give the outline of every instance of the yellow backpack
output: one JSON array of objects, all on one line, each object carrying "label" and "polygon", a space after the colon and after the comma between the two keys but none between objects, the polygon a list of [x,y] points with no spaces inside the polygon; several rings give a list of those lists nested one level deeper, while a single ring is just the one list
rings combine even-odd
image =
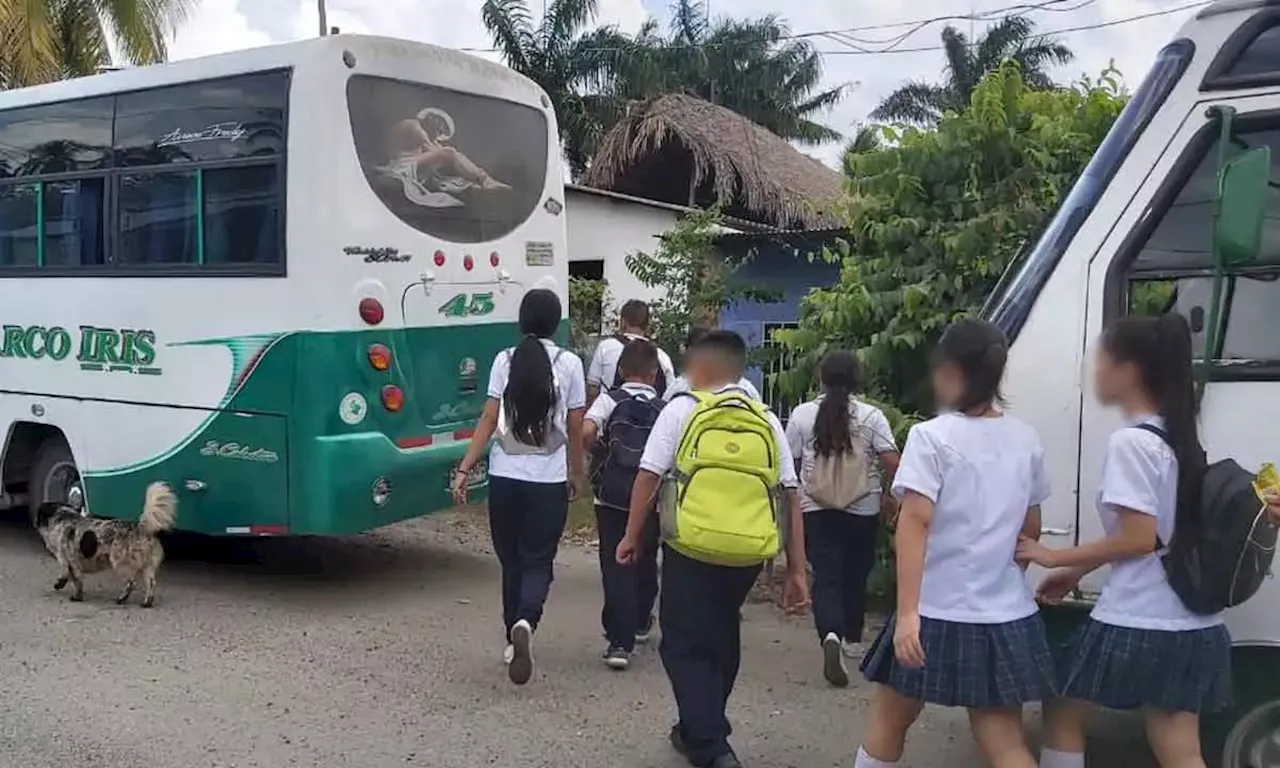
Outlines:
[{"label": "yellow backpack", "polygon": [[745,567],[760,564],[777,557],[781,547],[780,512],[783,505],[780,478],[781,450],[764,405],[743,393],[733,390],[718,394],[695,392],[687,393],[699,402],[687,421],[676,455],[674,468],[664,480],[659,505],[662,538],[677,551],[693,559],[717,565]]}]

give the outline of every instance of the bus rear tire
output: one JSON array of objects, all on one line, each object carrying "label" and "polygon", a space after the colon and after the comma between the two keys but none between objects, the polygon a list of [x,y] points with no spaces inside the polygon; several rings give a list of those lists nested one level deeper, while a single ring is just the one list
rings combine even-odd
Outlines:
[{"label": "bus rear tire", "polygon": [[1234,705],[1225,712],[1202,719],[1202,750],[1208,768],[1265,768],[1280,764],[1280,682],[1280,650],[1260,647],[1240,647],[1233,654],[1233,673]]},{"label": "bus rear tire", "polygon": [[82,482],[72,453],[64,437],[58,435],[48,437],[41,443],[33,459],[29,475],[28,492],[28,507],[30,518],[34,525],[38,508],[45,502],[57,502],[83,509],[84,499]]}]

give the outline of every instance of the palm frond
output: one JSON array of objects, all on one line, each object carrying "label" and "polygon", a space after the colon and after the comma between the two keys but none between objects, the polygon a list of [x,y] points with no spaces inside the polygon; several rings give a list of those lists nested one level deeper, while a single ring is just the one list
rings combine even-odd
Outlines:
[{"label": "palm frond", "polygon": [[670,36],[672,45],[695,45],[705,41],[708,25],[705,7],[697,0],[676,0],[671,5]]},{"label": "palm frond", "polygon": [[562,51],[567,49],[581,30],[596,16],[598,9],[597,0],[550,0],[540,24],[538,35],[543,51]]},{"label": "palm frond", "polygon": [[57,58],[58,52],[56,31],[54,27],[50,4],[47,0],[6,0],[8,6],[5,13],[0,18],[0,45],[3,45],[4,55],[0,65],[4,68],[6,84],[10,86],[21,86],[41,83],[56,79],[58,75]]},{"label": "palm frond", "polygon": [[943,29],[941,35],[948,78],[951,83],[964,84],[966,89],[973,87],[981,76],[981,71],[974,72],[975,64],[970,43],[966,35],[951,25]]},{"label": "palm frond", "polygon": [[982,74],[993,69],[1012,56],[1032,37],[1036,24],[1027,17],[1019,15],[1008,15],[987,29],[977,43],[973,58]]},{"label": "palm frond", "polygon": [[949,107],[951,99],[949,91],[944,87],[922,82],[916,81],[905,84],[885,98],[871,114],[872,120],[920,125],[931,125],[939,119],[943,111]]},{"label": "palm frond", "polygon": [[105,30],[116,41],[124,58],[132,63],[145,64],[162,62],[167,59],[167,40],[195,9],[198,0],[61,0],[65,2],[86,3],[94,6]]},{"label": "palm frond", "polygon": [[481,10],[482,21],[500,55],[511,68],[527,76],[533,77],[532,57],[536,48],[531,15],[526,0],[485,0]]}]

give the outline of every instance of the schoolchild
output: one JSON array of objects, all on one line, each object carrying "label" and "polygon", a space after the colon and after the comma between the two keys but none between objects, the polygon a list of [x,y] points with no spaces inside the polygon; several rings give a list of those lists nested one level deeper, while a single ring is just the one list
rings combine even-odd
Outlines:
[{"label": "schoolchild", "polygon": [[[687,375],[683,373],[679,376],[670,380],[663,395],[665,401],[670,401],[679,394],[686,393],[692,389]],[[686,354],[697,345],[700,340],[713,330],[705,327],[693,327],[688,334],[685,343]],[[751,381],[743,376],[739,376],[737,386],[758,402],[763,400],[758,390]]]},{"label": "schoolchild", "polygon": [[1021,706],[1053,696],[1054,670],[1045,631],[1033,595],[1013,555],[1020,535],[1039,536],[1041,504],[1049,495],[1042,445],[1034,428],[1002,411],[999,388],[1007,357],[1007,342],[998,328],[978,320],[961,320],[946,329],[933,355],[932,382],[941,415],[911,428],[891,490],[902,502],[895,535],[897,566],[897,609],[862,661],[862,672],[877,686],[869,724],[855,763],[856,768],[885,768],[899,765],[908,731],[926,703],[968,709],[971,731],[988,762],[996,768],[1034,768],[1035,762],[1024,740]]},{"label": "schoolchild", "polygon": [[604,657],[606,665],[616,670],[628,669],[636,644],[647,642],[654,624],[653,612],[658,591],[658,523],[655,515],[646,526],[641,546],[632,565],[618,564],[615,552],[625,533],[632,490],[647,439],[664,404],[654,387],[661,370],[657,346],[645,339],[633,339],[625,347],[616,364],[624,383],[613,390],[601,393],[587,411],[584,424],[584,441],[591,458],[590,479],[593,487],[604,601],[601,619],[608,644]]},{"label": "schoolchild", "polygon": [[727,331],[713,331],[700,338],[688,352],[688,374],[693,391],[677,397],[661,412],[647,442],[633,491],[627,530],[616,552],[620,563],[631,563],[640,548],[660,481],[663,542],[659,619],[661,631],[660,654],[674,693],[679,718],[668,738],[690,764],[702,768],[742,768],[728,740],[731,731],[725,711],[739,670],[741,650],[739,612],[764,563],[779,554],[784,540],[788,559],[783,602],[794,612],[807,604],[803,520],[795,493],[795,469],[780,422],[767,409],[736,386],[745,366],[746,348],[741,336]]},{"label": "schoolchild", "polygon": [[855,397],[861,387],[861,372],[855,354],[838,350],[826,356],[818,371],[823,394],[794,408],[786,426],[789,446],[799,465],[801,507],[805,511],[806,550],[813,577],[813,615],[823,653],[823,676],[836,687],[849,685],[845,656],[861,658],[867,580],[873,566],[880,527],[882,477],[891,480],[901,458],[892,431],[882,410]]},{"label": "schoolchild", "polygon": [[[649,304],[635,299],[624,302],[619,312],[619,332],[602,339],[596,347],[587,370],[587,398],[593,403],[600,393],[614,389],[622,383],[618,370],[620,356],[627,343],[632,340],[649,340],[652,319]],[[667,352],[658,347],[660,367],[655,383],[656,388],[661,394],[675,378],[673,364]]]},{"label": "schoolchild", "polygon": [[1112,568],[1088,622],[1071,641],[1060,666],[1062,698],[1045,707],[1046,738],[1040,764],[1046,768],[1083,768],[1083,719],[1092,705],[1144,711],[1148,738],[1159,763],[1167,768],[1202,766],[1198,718],[1229,706],[1231,693],[1231,642],[1221,613],[1201,615],[1188,610],[1170,584],[1161,555],[1192,543],[1198,529],[1199,481],[1206,460],[1197,435],[1190,327],[1179,314],[1156,317],[1128,317],[1105,329],[1097,351],[1094,389],[1101,403],[1119,408],[1126,423],[1109,437],[1096,503],[1107,536],[1097,541],[1056,551],[1030,541],[1021,542],[1018,557],[1055,570],[1040,584],[1039,594],[1047,602],[1059,602],[1088,573],[1106,564]]},{"label": "schoolchild", "polygon": [[503,618],[506,646],[503,657],[513,684],[527,684],[534,671],[533,640],[553,578],[553,563],[567,519],[571,482],[575,491],[585,486],[582,464],[582,424],[585,405],[585,386],[581,359],[551,340],[562,319],[562,303],[552,290],[534,289],[525,294],[519,309],[519,328],[524,337],[515,347],[500,352],[492,362],[487,401],[469,447],[452,481],[455,502],[466,503],[467,477],[487,447],[489,452],[489,519],[492,541],[501,566]]}]

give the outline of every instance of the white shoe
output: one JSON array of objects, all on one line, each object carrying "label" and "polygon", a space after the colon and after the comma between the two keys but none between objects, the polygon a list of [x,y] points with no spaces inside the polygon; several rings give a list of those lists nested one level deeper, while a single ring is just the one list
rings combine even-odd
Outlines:
[{"label": "white shoe", "polygon": [[865,646],[860,642],[854,642],[844,641],[842,644],[842,652],[845,657],[849,659],[861,659],[865,654]]},{"label": "white shoe", "polygon": [[848,687],[850,681],[840,639],[835,633],[828,633],[823,640],[822,644],[823,658],[823,671],[825,679],[833,686],[840,688]]},{"label": "white shoe", "polygon": [[513,648],[513,656],[508,668],[509,679],[516,685],[523,685],[529,682],[533,674],[534,664],[532,649],[533,631],[528,621],[520,620],[513,627],[511,631],[511,641]]},{"label": "white shoe", "polygon": [[515,654],[513,644],[508,643],[505,647],[502,657],[504,665],[509,665],[512,663]]}]

